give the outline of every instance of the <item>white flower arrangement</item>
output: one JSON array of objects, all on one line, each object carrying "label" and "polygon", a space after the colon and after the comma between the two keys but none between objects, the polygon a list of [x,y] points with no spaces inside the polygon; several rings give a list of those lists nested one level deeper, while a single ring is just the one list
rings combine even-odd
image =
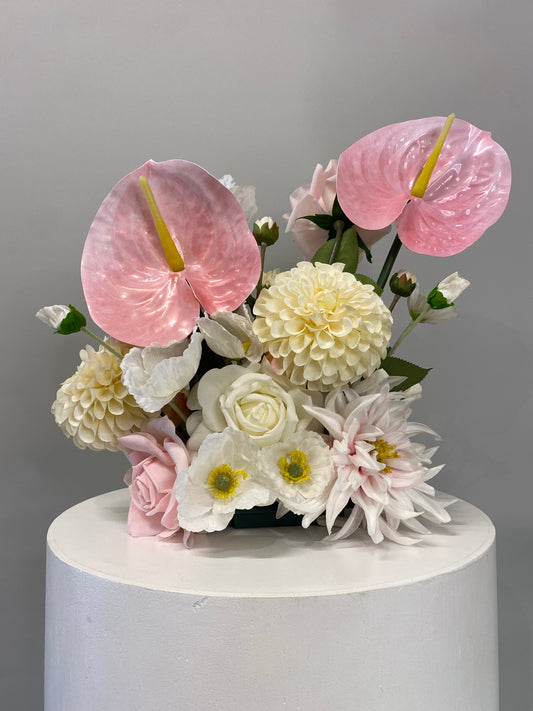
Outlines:
[{"label": "white flower arrangement", "polygon": [[[59,334],[82,332],[98,340],[99,350],[86,346],[77,372],[61,385],[51,411],[65,434],[80,448],[123,450],[133,467],[125,476],[132,496],[127,528],[132,536],[179,536],[190,547],[193,533],[221,531],[229,525],[326,525],[325,540],[334,541],[363,531],[375,545],[386,539],[407,546],[431,532],[426,523],[446,524],[452,498],[439,493],[428,483],[444,466],[431,464],[438,447],[426,447],[417,437],[439,438],[431,428],[411,420],[411,404],[421,396],[426,369],[393,355],[417,323],[437,324],[456,315],[455,301],[470,283],[455,273],[443,279],[424,297],[416,276],[405,269],[389,275],[402,245],[416,252],[444,256],[462,251],[502,214],[510,191],[510,167],[506,153],[488,134],[452,116],[394,124],[360,140],[324,168],[318,164],[311,183],[292,192],[288,227],[308,259],[287,270],[264,271],[265,251],[279,239],[279,227],[270,216],[248,224],[256,210],[255,187],[239,187],[229,175],[219,181],[194,164],[179,159],[158,164],[151,161],[124,178],[106,198],[89,231],[82,259],[82,279],[90,316],[105,334],[98,337],[86,327],[86,317],[70,305],[44,307],[35,315]],[[374,243],[388,234],[394,220],[398,231],[376,283],[360,271]],[[403,300],[405,325],[392,343],[393,310]],[[476,162],[470,160],[480,142],[484,146]],[[393,297],[384,302],[387,283]]]}]

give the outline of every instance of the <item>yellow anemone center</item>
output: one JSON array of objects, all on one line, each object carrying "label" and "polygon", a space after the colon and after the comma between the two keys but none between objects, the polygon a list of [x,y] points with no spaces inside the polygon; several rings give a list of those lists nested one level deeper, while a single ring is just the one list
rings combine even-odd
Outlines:
[{"label": "yellow anemone center", "polygon": [[289,453],[289,457],[283,457],[279,460],[278,465],[282,475],[285,480],[291,483],[299,483],[310,479],[310,474],[311,468],[307,460],[306,454],[299,450],[294,450]]},{"label": "yellow anemone center", "polygon": [[396,452],[396,445],[391,444],[382,438],[377,440],[368,442],[370,444],[374,447],[372,451],[376,453],[376,460],[380,463],[385,465],[381,472],[383,474],[388,474],[392,472],[392,469],[386,464],[386,460],[392,459],[401,458],[400,454]]},{"label": "yellow anemone center", "polygon": [[223,464],[213,469],[209,474],[207,480],[207,486],[210,492],[214,497],[225,500],[229,499],[234,495],[242,481],[247,478],[247,473],[243,470],[234,470],[227,464]]}]

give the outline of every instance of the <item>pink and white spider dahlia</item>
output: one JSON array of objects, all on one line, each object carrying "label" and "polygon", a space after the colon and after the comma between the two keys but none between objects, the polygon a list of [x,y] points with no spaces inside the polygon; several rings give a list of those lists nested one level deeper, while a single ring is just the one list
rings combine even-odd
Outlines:
[{"label": "pink and white spider dahlia", "polygon": [[[419,539],[399,533],[400,524],[417,533],[430,533],[417,518],[443,523],[451,520],[445,508],[452,500],[439,498],[427,481],[437,474],[444,465],[431,467],[431,459],[438,447],[430,448],[411,440],[413,436],[424,433],[438,438],[437,434],[425,425],[409,421],[411,402],[420,396],[420,385],[405,392],[390,391],[401,379],[390,377],[381,369],[368,378],[350,387],[331,392],[326,399],[324,408],[306,407],[327,429],[332,438],[331,456],[337,476],[326,505],[326,522],[330,540],[345,538],[355,531],[364,521],[369,535],[375,544],[386,538],[401,544],[413,544]],[[340,515],[351,502],[353,507]],[[341,525],[332,535],[333,527]]]}]

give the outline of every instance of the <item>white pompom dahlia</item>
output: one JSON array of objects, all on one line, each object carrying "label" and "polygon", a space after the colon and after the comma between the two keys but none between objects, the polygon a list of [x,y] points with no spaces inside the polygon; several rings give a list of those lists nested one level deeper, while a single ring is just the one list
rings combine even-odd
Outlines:
[{"label": "white pompom dahlia", "polygon": [[368,376],[377,369],[385,356],[391,333],[392,315],[371,285],[362,284],[351,274],[343,271],[343,264],[331,264],[300,262],[295,268],[277,275],[269,288],[261,291],[254,308],[254,330],[270,354],[280,362],[284,373],[295,384],[315,390],[329,390]]},{"label": "white pompom dahlia", "polygon": [[[433,488],[426,482],[438,473],[443,466],[431,467],[431,459],[437,448],[428,449],[421,444],[411,441],[412,436],[423,433],[438,437],[428,426],[409,421],[411,401],[419,397],[420,389],[416,387],[413,392],[390,392],[399,379],[389,377],[380,369],[368,379],[350,388],[333,392],[327,397],[324,408],[310,407],[306,408],[326,427],[333,439],[331,457],[337,475],[326,505],[326,524],[330,535],[334,526],[341,527],[329,537],[333,540],[346,537],[356,530],[364,520],[369,535],[375,544],[386,538],[401,544],[414,544],[418,539],[404,535],[398,530],[401,525],[417,533],[429,532],[417,519],[422,518],[435,522],[446,523],[451,519],[444,507],[453,501],[437,497]],[[353,508],[344,511],[349,503]]]},{"label": "white pompom dahlia", "polygon": [[119,451],[118,438],[139,429],[148,416],[137,404],[121,380],[120,359],[101,346],[96,352],[90,345],[80,353],[81,362],[75,374],[62,383],[52,407],[52,411],[57,423],[67,437],[72,437],[75,445],[82,449]]}]

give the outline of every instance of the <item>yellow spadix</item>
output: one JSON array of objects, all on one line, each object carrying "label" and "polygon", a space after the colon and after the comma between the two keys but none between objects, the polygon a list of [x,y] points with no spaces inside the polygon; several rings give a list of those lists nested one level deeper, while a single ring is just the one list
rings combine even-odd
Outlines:
[{"label": "yellow spadix", "polygon": [[416,181],[410,194],[415,197],[422,198],[426,191],[434,169],[452,124],[455,118],[455,114],[451,113],[447,118],[443,128],[432,151]]},{"label": "yellow spadix", "polygon": [[148,181],[145,176],[140,176],[139,181],[145,198],[151,213],[166,259],[171,270],[175,272],[182,271],[185,267],[183,259],[178,250],[163,219]]}]

